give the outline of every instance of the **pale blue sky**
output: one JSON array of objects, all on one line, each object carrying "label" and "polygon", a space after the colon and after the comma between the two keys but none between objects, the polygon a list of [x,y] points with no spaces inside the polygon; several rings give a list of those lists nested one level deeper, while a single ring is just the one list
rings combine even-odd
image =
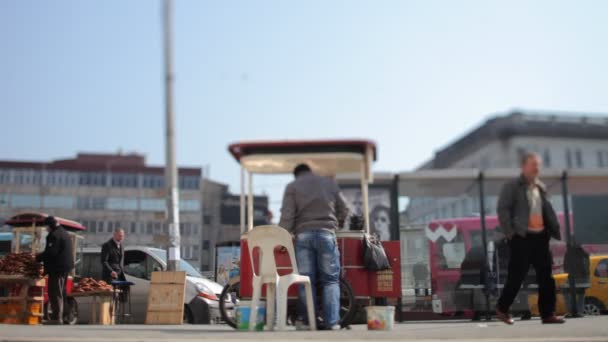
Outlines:
[{"label": "pale blue sky", "polygon": [[[332,1],[222,1],[176,0],[175,53],[178,163],[195,166],[210,164],[212,178],[230,184],[236,192],[240,172],[225,150],[229,142],[245,139],[275,139],[365,137],[378,141],[379,159],[375,170],[409,170],[431,157],[433,152],[497,112],[505,112],[513,108],[586,112],[608,112],[608,46],[607,1],[378,1]],[[3,128],[0,138],[0,158],[44,160],[72,156],[78,151],[114,152],[119,149],[147,154],[149,163],[163,163],[163,115],[160,0],[76,0],[68,1],[0,0],[0,99]],[[256,186],[257,191],[267,190],[277,202],[283,183],[265,179]]]}]

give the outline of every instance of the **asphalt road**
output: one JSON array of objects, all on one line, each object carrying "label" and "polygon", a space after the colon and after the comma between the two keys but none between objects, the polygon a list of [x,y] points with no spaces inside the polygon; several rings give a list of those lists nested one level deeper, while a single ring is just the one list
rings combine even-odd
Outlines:
[{"label": "asphalt road", "polygon": [[68,326],[34,326],[0,325],[0,341],[21,342],[74,342],[102,341],[125,342],[193,341],[207,340],[220,341],[330,341],[334,340],[355,341],[367,340],[390,341],[490,341],[498,342],[503,341],[517,342],[522,341],[555,341],[560,342],[573,341],[608,341],[608,316],[569,320],[565,325],[542,325],[538,319],[524,322],[518,322],[513,326],[507,326],[499,322],[455,322],[451,321],[429,322],[410,322],[396,325],[393,331],[385,332],[367,331],[366,326],[354,326],[351,330],[316,332],[287,331],[283,332],[236,332],[228,327],[221,325],[202,326],[198,325],[166,326],[131,325],[113,326],[96,326],[90,325]]}]

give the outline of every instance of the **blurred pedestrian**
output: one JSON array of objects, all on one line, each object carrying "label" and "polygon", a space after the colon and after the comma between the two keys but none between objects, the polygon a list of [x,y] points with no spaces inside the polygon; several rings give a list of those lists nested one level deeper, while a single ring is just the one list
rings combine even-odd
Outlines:
[{"label": "blurred pedestrian", "polygon": [[539,179],[541,160],[537,154],[527,152],[521,160],[521,175],[517,178],[507,182],[502,188],[499,198],[497,208],[500,225],[509,241],[510,255],[507,280],[496,308],[497,317],[506,324],[513,325],[514,321],[509,313],[510,308],[519,291],[531,265],[534,267],[539,288],[538,304],[543,324],[560,324],[565,322],[562,318],[555,316],[556,296],[555,282],[552,276],[552,266],[553,262],[549,244],[551,237],[561,239],[560,228],[556,213],[548,199],[545,186]]},{"label": "blurred pedestrian", "polygon": [[48,287],[48,298],[51,310],[50,316],[50,320],[45,322],[45,324],[63,324],[64,301],[66,300],[66,289],[68,276],[74,267],[74,258],[72,241],[69,235],[53,216],[48,216],[44,222],[47,228],[48,234],[46,238],[46,243],[45,250],[36,256],[36,260],[43,263],[45,274],[49,276],[47,277]]},{"label": "blurred pedestrian", "polygon": [[[585,306],[585,295],[586,289],[590,287],[590,256],[579,243],[574,240],[568,245],[564,259],[564,270],[568,275],[568,281],[562,290],[567,304],[568,312],[567,317],[578,318],[584,316]],[[575,285],[574,298],[572,295],[571,285]]]}]

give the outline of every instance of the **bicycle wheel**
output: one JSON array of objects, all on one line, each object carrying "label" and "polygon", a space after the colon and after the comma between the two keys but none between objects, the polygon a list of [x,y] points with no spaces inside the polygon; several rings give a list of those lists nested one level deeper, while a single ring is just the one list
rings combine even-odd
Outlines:
[{"label": "bicycle wheel", "polygon": [[223,321],[228,325],[233,328],[237,329],[236,314],[237,301],[240,297],[240,277],[236,277],[231,279],[227,285],[223,289],[219,299],[219,307],[221,316]]}]

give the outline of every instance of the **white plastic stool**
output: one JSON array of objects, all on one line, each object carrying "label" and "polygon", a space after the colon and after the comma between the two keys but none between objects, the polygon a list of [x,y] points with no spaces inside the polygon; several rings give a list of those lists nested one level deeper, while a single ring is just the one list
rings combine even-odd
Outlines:
[{"label": "white plastic stool", "polygon": [[[294,284],[301,284],[305,286],[307,310],[310,330],[316,330],[316,320],[314,308],[314,301],[310,278],[299,274],[296,261],[292,235],[288,231],[278,226],[267,225],[256,227],[248,233],[247,238],[253,276],[252,283],[253,291],[249,323],[249,330],[254,331],[257,318],[257,307],[260,301],[262,287],[265,283],[267,287],[266,323],[267,329],[273,329],[275,300],[277,304],[277,330],[286,330],[288,291],[289,287]],[[278,275],[274,253],[275,247],[285,247],[290,258],[293,273],[281,276]],[[253,251],[259,247],[259,264],[258,273],[256,275]]]}]

